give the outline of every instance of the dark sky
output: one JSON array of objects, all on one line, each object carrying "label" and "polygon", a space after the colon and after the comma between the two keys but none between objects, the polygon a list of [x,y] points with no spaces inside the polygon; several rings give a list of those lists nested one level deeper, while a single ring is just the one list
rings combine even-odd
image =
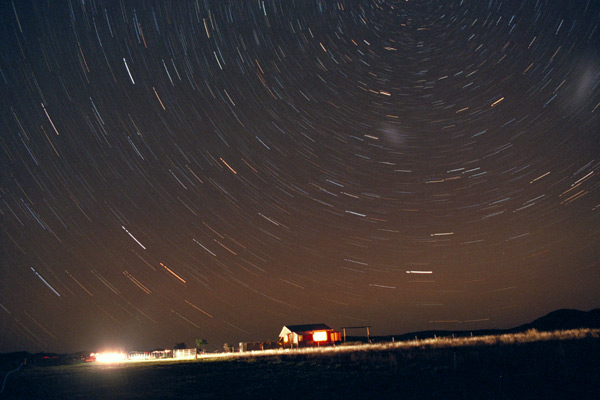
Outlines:
[{"label": "dark sky", "polygon": [[103,348],[146,349],[204,338],[218,349],[223,343],[276,338],[282,325],[323,322],[333,327],[372,325],[372,334],[396,334],[429,329],[507,328],[527,322],[558,308],[591,309],[600,306],[600,3],[593,0],[555,1],[460,0],[398,1],[371,0],[123,1],[5,1],[0,6],[0,136],[1,180],[0,351],[72,351]]}]

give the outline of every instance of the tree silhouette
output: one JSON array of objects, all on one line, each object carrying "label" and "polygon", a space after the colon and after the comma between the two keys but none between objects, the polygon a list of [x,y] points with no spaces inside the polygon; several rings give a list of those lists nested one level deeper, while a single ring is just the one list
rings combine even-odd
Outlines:
[{"label": "tree silhouette", "polygon": [[194,341],[196,341],[196,347],[198,350],[202,350],[202,347],[208,344],[209,343],[205,340],[207,339],[200,339],[198,338]]}]

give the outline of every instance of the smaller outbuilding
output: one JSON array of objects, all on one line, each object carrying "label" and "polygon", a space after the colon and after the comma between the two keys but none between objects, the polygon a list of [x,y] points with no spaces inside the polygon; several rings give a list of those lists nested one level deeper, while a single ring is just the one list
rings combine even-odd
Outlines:
[{"label": "smaller outbuilding", "polygon": [[337,331],[322,323],[317,324],[289,325],[284,326],[279,335],[279,342],[283,348],[314,347],[325,345],[330,345],[335,343],[341,341],[341,332]]},{"label": "smaller outbuilding", "polygon": [[280,344],[276,341],[272,341],[268,340],[269,341],[255,342],[239,342],[239,352],[256,351],[267,350],[272,349],[276,349],[280,348]]}]

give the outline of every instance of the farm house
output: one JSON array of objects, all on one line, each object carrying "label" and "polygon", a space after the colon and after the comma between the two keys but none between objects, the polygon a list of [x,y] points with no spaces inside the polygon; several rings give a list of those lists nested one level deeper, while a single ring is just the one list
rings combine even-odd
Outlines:
[{"label": "farm house", "polygon": [[341,341],[341,333],[320,322],[319,324],[293,325],[288,325],[284,326],[279,335],[279,341],[284,348],[301,347],[306,347],[328,345]]}]

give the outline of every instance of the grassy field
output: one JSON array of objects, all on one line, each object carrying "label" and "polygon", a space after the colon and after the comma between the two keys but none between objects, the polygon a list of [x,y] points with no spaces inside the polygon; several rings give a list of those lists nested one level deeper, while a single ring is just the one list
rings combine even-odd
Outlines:
[{"label": "grassy field", "polygon": [[437,339],[366,346],[338,346],[330,351],[308,351],[264,352],[244,355],[226,354],[189,361],[131,362],[112,365],[94,363],[47,367],[26,367],[9,376],[0,399],[219,399],[228,398],[251,399],[407,399],[439,398],[444,399],[540,399],[555,398],[600,399],[600,331],[588,331],[582,333],[542,338],[537,332],[530,332],[529,339],[492,337],[488,338]]}]

